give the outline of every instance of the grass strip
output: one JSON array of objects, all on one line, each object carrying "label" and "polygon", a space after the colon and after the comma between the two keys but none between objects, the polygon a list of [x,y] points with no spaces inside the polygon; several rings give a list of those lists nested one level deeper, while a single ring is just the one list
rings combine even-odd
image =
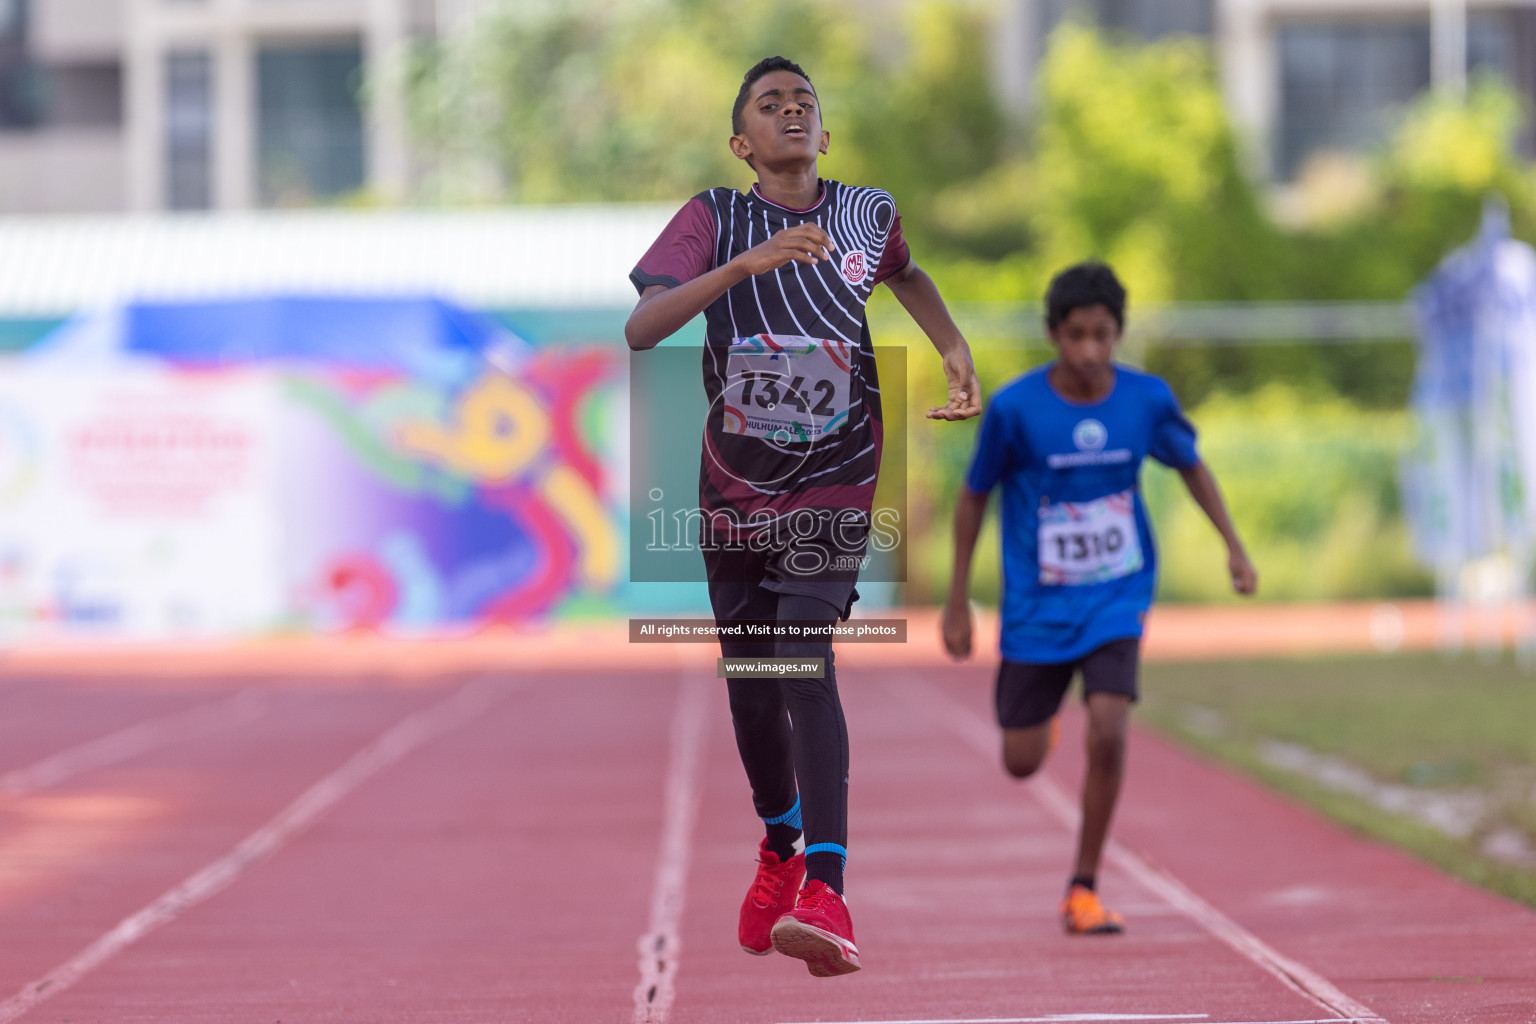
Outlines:
[{"label": "grass strip", "polygon": [[[1490,827],[1515,827],[1532,836],[1536,768],[1536,679],[1509,663],[1485,664],[1472,659],[1448,660],[1435,656],[1399,656],[1145,665],[1141,717],[1155,729],[1321,811],[1350,830],[1393,845],[1457,877],[1536,908],[1536,872],[1485,856],[1478,844]],[[1267,762],[1259,751],[1263,739],[1278,739],[1348,760],[1383,781],[1431,789],[1437,786],[1475,787],[1489,796],[1489,820],[1468,838],[1460,838]]]}]

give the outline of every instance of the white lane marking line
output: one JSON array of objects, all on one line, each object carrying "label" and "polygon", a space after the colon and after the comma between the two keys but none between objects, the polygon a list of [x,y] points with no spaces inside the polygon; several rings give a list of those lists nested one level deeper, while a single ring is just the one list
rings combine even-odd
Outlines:
[{"label": "white lane marking line", "polygon": [[[1064,1024],[1071,1022],[1160,1021],[1195,1021],[1208,1022],[1209,1015],[1201,1013],[1176,1014],[1094,1013],[1073,1013],[1069,1014],[1053,1014],[1033,1017],[897,1019],[865,1021],[819,1022],[784,1022],[784,1024]],[[1331,1017],[1327,1022],[1272,1022],[1272,1024],[1339,1024]]]},{"label": "white lane marking line", "polygon": [[[1065,1024],[1071,1022],[1160,1021],[1197,1021],[1208,1022],[1208,1014],[1137,1014],[1115,1013],[1078,1013],[1074,1014],[1054,1014],[1034,1017],[898,1019],[863,1021],[819,1022],[784,1022],[784,1024]],[[1339,1024],[1331,1017],[1327,1022],[1272,1022],[1272,1024]]]},{"label": "white lane marking line", "polygon": [[[1384,1021],[1370,1008],[1343,993],[1323,976],[1279,953],[1198,896],[1170,874],[1155,867],[1113,839],[1105,846],[1108,859],[1214,936],[1318,1007],[1349,1021]],[[903,677],[909,699],[927,708],[929,714],[990,760],[999,756],[1000,742],[997,729],[981,717],[925,683],[911,677]],[[1064,825],[1074,832],[1078,826],[1078,808],[1064,790],[1044,773],[1036,773],[1029,788],[1044,807]]]},{"label": "white lane marking line", "polygon": [[53,754],[29,766],[0,775],[0,793],[18,796],[55,786],[83,772],[120,762],[172,743],[214,733],[246,723],[264,715],[268,707],[268,701],[254,690],[243,690],[230,697],[179,712],[147,720]]},{"label": "white lane marking line", "polygon": [[653,886],[649,928],[637,941],[640,980],[634,991],[633,1024],[665,1024],[674,998],[680,948],[680,924],[685,904],[686,882],[699,795],[698,774],[705,739],[706,677],[690,674],[682,679],[670,734],[670,761],[665,786],[661,838]]},{"label": "white lane marking line", "polygon": [[1319,1019],[1277,1021],[1213,1021],[1205,1014],[1104,1014],[1083,1013],[1079,1014],[1061,1014],[1031,1017],[900,1019],[828,1022],[784,1022],[784,1024],[1064,1024],[1071,1022],[1161,1021],[1201,1021],[1205,1024],[1380,1024],[1382,1019],[1375,1017],[1341,1020],[1336,1017]]},{"label": "white lane marking line", "polygon": [[451,696],[398,722],[341,766],[308,789],[289,806],[231,850],[120,923],[74,957],[23,988],[0,1005],[0,1024],[8,1024],[47,998],[65,990],[126,947],[229,886],[254,865],[277,850],[368,779],[434,737],[470,722],[506,695],[511,687],[485,676],[467,684]]}]

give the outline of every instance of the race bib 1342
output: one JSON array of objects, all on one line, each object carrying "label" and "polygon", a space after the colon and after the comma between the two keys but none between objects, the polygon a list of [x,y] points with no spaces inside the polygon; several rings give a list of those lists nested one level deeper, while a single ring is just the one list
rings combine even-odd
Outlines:
[{"label": "race bib 1342", "polygon": [[797,336],[763,334],[734,340],[729,351],[726,382],[722,397],[724,432],[767,438],[783,443],[812,441],[841,429],[847,421],[850,404],[850,371],[855,346],[845,342]]}]

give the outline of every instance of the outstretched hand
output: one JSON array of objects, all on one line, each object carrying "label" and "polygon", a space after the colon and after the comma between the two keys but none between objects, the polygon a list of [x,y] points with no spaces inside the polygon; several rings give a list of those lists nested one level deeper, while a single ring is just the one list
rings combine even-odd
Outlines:
[{"label": "outstretched hand", "polygon": [[943,366],[948,386],[948,400],[943,407],[931,407],[926,414],[927,418],[955,421],[967,419],[978,415],[982,410],[979,384],[969,350],[963,346],[952,351],[944,357]]},{"label": "outstretched hand", "polygon": [[807,222],[780,230],[765,241],[737,256],[732,262],[738,262],[752,276],[775,270],[792,261],[814,265],[825,259],[830,261],[837,247],[829,233],[818,224]]},{"label": "outstretched hand", "polygon": [[942,640],[946,651],[953,659],[960,660],[968,658],[972,651],[973,618],[969,603],[963,600],[957,602],[950,600],[944,607],[941,625]]},{"label": "outstretched hand", "polygon": [[1234,590],[1240,595],[1249,596],[1256,592],[1258,579],[1256,568],[1243,550],[1234,550],[1229,555],[1229,570]]}]

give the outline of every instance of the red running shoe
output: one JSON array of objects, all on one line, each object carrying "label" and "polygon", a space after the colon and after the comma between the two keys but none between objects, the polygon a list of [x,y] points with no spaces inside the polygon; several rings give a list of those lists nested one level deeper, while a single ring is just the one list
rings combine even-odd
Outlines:
[{"label": "red running shoe", "polygon": [[766,955],[772,951],[770,931],[777,920],[793,908],[796,892],[805,874],[804,855],[798,853],[782,864],[776,854],[768,849],[766,837],[761,843],[756,877],[741,907],[738,931],[739,941],[743,950],[754,955]]},{"label": "red running shoe", "polygon": [[777,920],[771,931],[772,946],[782,954],[806,961],[811,976],[830,977],[851,973],[860,970],[859,954],[854,940],[850,916],[845,902],[837,892],[819,880],[810,880],[799,893],[794,909]]}]

